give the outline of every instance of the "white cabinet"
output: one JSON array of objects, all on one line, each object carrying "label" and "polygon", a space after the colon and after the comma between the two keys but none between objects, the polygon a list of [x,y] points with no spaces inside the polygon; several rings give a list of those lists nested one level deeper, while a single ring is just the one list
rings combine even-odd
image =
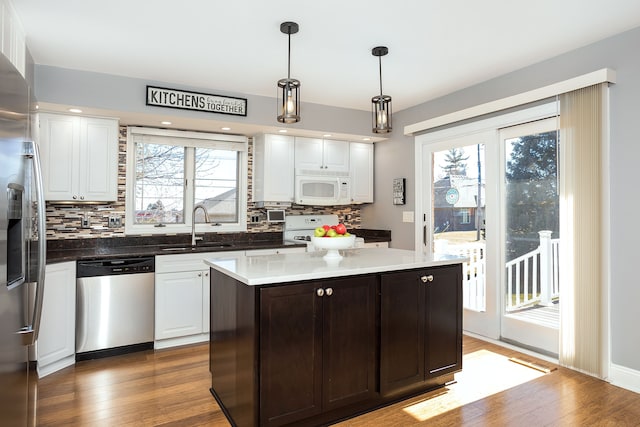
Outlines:
[{"label": "white cabinet", "polygon": [[253,149],[253,189],[252,198],[253,202],[282,203],[291,203],[294,199],[294,138],[290,136],[265,134],[254,137]]},{"label": "white cabinet", "polygon": [[38,138],[41,154],[46,200],[83,202],[88,201],[117,201],[118,155],[118,121],[114,119],[95,118],[42,113],[38,115],[39,123]]},{"label": "white cabinet", "polygon": [[337,172],[349,172],[349,142],[343,141],[326,140],[314,138],[300,137],[295,137],[295,168],[315,171],[322,170]]},{"label": "white cabinet", "polygon": [[156,257],[155,274],[155,342],[153,346],[157,349],[205,341],[209,340],[210,314],[210,280],[209,267],[204,263],[204,259],[232,255],[242,254],[242,251],[224,252],[162,255]]},{"label": "white cabinet", "polygon": [[365,248],[387,248],[389,247],[389,243],[387,242],[365,242],[362,247]]},{"label": "white cabinet", "polygon": [[76,262],[65,262],[47,265],[45,272],[46,281],[44,291],[40,333],[35,347],[37,362],[37,370],[40,378],[75,363],[75,324],[76,302]]},{"label": "white cabinet", "polygon": [[374,144],[366,143],[350,142],[350,167],[351,197],[352,203],[373,203],[373,186],[374,176],[373,172],[374,164]]},{"label": "white cabinet", "polygon": [[3,55],[13,64],[23,77],[25,76],[26,62],[26,42],[24,32],[17,16],[9,0],[0,0],[0,49]]}]

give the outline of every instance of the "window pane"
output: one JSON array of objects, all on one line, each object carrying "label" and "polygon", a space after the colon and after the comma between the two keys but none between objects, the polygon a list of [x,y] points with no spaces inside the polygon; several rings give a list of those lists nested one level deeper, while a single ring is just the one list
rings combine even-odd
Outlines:
[{"label": "window pane", "polygon": [[[236,151],[196,148],[195,157],[195,206],[202,205],[207,211],[209,222],[228,223],[234,223],[238,221],[238,165],[239,157]],[[197,222],[204,222],[204,214],[200,208],[193,219]]]},{"label": "window pane", "polygon": [[184,147],[158,144],[152,144],[136,143],[135,154],[136,158],[135,183],[135,223],[184,223],[184,185],[185,151]]}]

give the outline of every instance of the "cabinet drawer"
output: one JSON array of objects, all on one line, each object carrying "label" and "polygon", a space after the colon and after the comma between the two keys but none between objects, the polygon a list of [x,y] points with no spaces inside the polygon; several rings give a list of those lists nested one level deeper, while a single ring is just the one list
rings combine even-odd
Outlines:
[{"label": "cabinet drawer", "polygon": [[155,269],[156,273],[167,273],[187,271],[191,271],[207,269],[208,266],[204,263],[204,260],[210,258],[221,258],[227,256],[243,255],[245,251],[225,251],[223,252],[203,252],[182,254],[160,255],[156,256],[156,264]]}]

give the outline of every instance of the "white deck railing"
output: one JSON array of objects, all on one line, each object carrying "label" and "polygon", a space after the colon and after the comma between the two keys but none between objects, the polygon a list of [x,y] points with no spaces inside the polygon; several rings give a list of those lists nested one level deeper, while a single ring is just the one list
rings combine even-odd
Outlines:
[{"label": "white deck railing", "polygon": [[[549,306],[553,304],[553,299],[559,296],[559,239],[551,239],[551,231],[540,231],[540,246],[532,251],[506,263],[507,296],[506,311],[513,311],[536,304]],[[483,312],[486,308],[486,251],[484,242],[470,242],[462,244],[449,244],[445,241],[437,241],[436,246],[441,251],[470,258],[468,262],[463,265],[463,308]]]},{"label": "white deck railing", "polygon": [[539,232],[540,238],[540,244],[538,248],[532,251],[506,263],[506,272],[507,292],[506,311],[514,311],[535,304],[549,306],[553,304],[553,299],[559,296],[559,239],[551,239],[551,231],[544,230]]}]

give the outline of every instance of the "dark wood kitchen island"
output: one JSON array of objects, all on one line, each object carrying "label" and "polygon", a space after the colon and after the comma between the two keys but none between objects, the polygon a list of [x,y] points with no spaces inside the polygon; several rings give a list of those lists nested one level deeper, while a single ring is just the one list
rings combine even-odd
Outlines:
[{"label": "dark wood kitchen island", "polygon": [[253,256],[234,256],[206,260],[211,269],[210,362],[211,392],[233,425],[241,426],[326,425],[444,385],[462,368],[462,264],[465,258],[447,257],[432,258],[412,251],[381,249],[349,249],[340,260],[325,260],[322,252]]}]

